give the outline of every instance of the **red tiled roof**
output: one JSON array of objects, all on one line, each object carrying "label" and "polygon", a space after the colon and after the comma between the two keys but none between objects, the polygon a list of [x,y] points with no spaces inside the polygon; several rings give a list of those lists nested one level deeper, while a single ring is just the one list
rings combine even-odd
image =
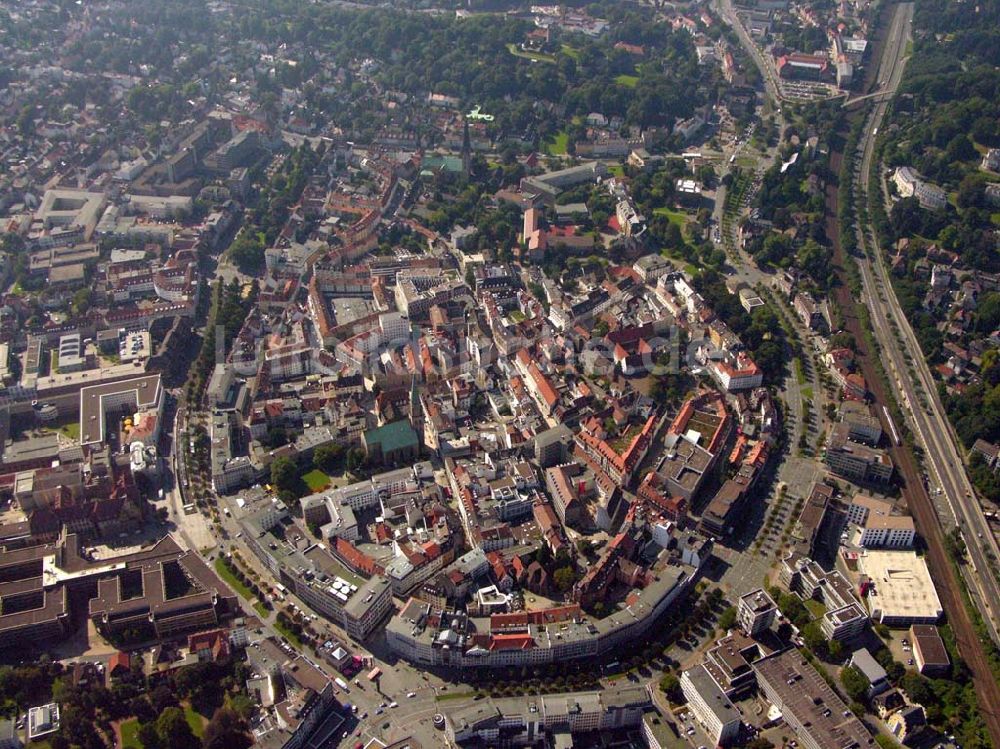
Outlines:
[{"label": "red tiled roof", "polygon": [[524,650],[529,649],[534,646],[534,638],[529,634],[495,634],[490,636],[489,650],[502,650],[513,649]]}]

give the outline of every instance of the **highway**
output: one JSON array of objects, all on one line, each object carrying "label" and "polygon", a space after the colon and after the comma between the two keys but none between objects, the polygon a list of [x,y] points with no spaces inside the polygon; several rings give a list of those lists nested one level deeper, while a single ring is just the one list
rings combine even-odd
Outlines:
[{"label": "highway", "polygon": [[[987,554],[997,555],[996,543],[966,475],[957,442],[938,397],[935,384],[917,340],[889,281],[881,250],[870,226],[859,227],[858,240],[865,257],[857,259],[873,332],[881,351],[867,353],[880,356],[889,377],[894,381],[897,398],[919,443],[923,445],[925,465],[940,487],[964,534],[973,571],[972,595],[995,639],[997,635],[996,606],[1000,605],[1000,587],[988,564]],[[955,574],[944,548],[944,530],[910,451],[905,448],[893,450],[899,469],[907,479],[904,491],[910,510],[928,547],[928,562],[961,651],[972,672],[984,718],[993,740],[1000,745],[1000,686],[993,677],[985,653],[958,592]],[[896,92],[905,66],[905,49],[913,13],[913,3],[897,5],[880,62],[878,77],[890,91]],[[874,164],[876,133],[888,110],[890,102],[879,100],[868,115],[856,154],[844,156],[857,158],[855,199],[866,202],[869,181]],[[877,395],[883,386],[869,375],[870,384]]]},{"label": "highway", "polygon": [[[974,577],[984,615],[994,638],[998,637],[996,608],[1000,603],[1000,584],[991,570],[987,553],[1000,560],[1000,552],[965,471],[957,441],[937,393],[936,383],[927,365],[918,341],[893,291],[874,232],[866,231],[858,236],[862,247],[866,249],[867,260],[860,263],[864,285],[869,300],[879,302],[870,305],[878,339],[883,350],[889,354],[887,361],[903,396],[902,406],[908,413],[910,423],[925,448],[925,463],[941,489],[962,528],[971,561],[978,573]],[[858,194],[866,197],[870,174],[873,167],[875,138],[872,134],[882,121],[889,103],[879,103],[873,110],[866,125],[866,136],[858,146],[861,153]],[[910,24],[901,22],[894,28],[896,52],[891,59],[901,59],[907,36],[903,31]],[[904,66],[898,65],[890,71],[892,90],[896,88]],[[902,338],[902,344],[893,332],[894,325]],[[906,15],[912,16],[912,4],[906,4],[910,9]],[[899,11],[897,19],[905,14]],[[914,384],[911,373],[917,378]]]}]

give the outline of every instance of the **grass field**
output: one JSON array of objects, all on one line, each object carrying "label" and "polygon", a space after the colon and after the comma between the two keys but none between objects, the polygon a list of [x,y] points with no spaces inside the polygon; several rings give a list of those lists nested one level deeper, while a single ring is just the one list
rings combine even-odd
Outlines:
[{"label": "grass field", "polygon": [[296,649],[301,649],[302,643],[298,636],[294,634],[294,633],[278,620],[275,620],[273,627],[290,642]]},{"label": "grass field", "polygon": [[566,44],[561,44],[561,51],[568,56],[577,61],[579,61],[580,57],[580,51],[576,48],[570,45]]},{"label": "grass field", "polygon": [[252,605],[254,609],[262,619],[266,619],[270,613],[261,601],[259,600]]},{"label": "grass field", "polygon": [[805,607],[809,610],[810,614],[816,619],[821,618],[826,612],[826,607],[821,603],[813,599],[804,600]]},{"label": "grass field", "polygon": [[544,144],[544,148],[545,152],[551,155],[558,156],[565,155],[567,151],[569,136],[565,130],[558,133],[553,141],[549,141]]},{"label": "grass field", "polygon": [[120,727],[123,749],[142,749],[142,745],[138,738],[139,722],[137,718],[134,718],[121,723]]},{"label": "grass field", "polygon": [[68,438],[74,441],[78,441],[80,437],[80,426],[78,421],[74,421],[59,427],[58,431]]},{"label": "grass field", "polygon": [[468,699],[473,697],[478,693],[474,691],[464,691],[460,692],[451,692],[444,694],[440,694],[435,697],[436,701],[441,702],[462,699]]},{"label": "grass field", "polygon": [[794,367],[797,383],[801,386],[806,383],[806,377],[801,359],[797,357],[794,360]]},{"label": "grass field", "polygon": [[[143,749],[143,745],[138,737],[139,721],[136,717],[122,723],[120,727],[121,732],[123,749]],[[196,712],[191,707],[184,707],[185,717],[194,735],[199,738],[202,736],[204,728],[204,718]],[[33,742],[32,747],[40,746]]]},{"label": "grass field", "polygon": [[620,178],[624,177],[625,173],[624,166],[620,164],[616,164],[609,167],[609,172],[614,176]]},{"label": "grass field", "polygon": [[510,43],[506,46],[512,55],[536,62],[555,63],[555,57],[546,53],[529,52],[521,49],[514,43]]},{"label": "grass field", "polygon": [[690,218],[687,214],[664,207],[660,207],[653,210],[654,215],[659,215],[667,217],[670,222],[675,224],[682,229]]},{"label": "grass field", "polygon": [[616,76],[615,81],[618,84],[630,88],[635,88],[639,82],[639,77],[635,75],[628,75],[623,74]]},{"label": "grass field", "polygon": [[235,576],[223,562],[221,557],[215,560],[215,569],[219,576],[235,591],[243,598],[249,600],[255,597],[250,589],[236,578]]},{"label": "grass field", "polygon": [[302,475],[302,479],[309,488],[314,493],[321,491],[325,488],[330,485],[331,481],[329,476],[316,468]]},{"label": "grass field", "polygon": [[991,222],[995,225],[1000,226],[1000,212],[991,214]]}]

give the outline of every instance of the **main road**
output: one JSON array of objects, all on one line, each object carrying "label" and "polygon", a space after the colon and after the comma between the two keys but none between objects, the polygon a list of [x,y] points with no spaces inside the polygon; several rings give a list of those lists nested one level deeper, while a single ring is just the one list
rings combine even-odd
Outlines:
[{"label": "main road", "polygon": [[768,95],[779,107],[782,97],[780,83],[773,60],[766,59],[765,55],[750,36],[745,26],[733,7],[732,0],[719,0],[718,9],[728,23],[736,32],[742,45],[758,68],[764,80]]}]

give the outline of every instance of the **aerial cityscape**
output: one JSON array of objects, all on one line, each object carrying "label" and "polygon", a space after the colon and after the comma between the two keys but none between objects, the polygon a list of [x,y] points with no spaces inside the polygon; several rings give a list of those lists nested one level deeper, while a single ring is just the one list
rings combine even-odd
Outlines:
[{"label": "aerial cityscape", "polygon": [[538,5],[503,0],[0,0],[0,749],[402,749],[618,747],[660,749],[983,749],[1000,746],[1000,0],[627,0]]}]

